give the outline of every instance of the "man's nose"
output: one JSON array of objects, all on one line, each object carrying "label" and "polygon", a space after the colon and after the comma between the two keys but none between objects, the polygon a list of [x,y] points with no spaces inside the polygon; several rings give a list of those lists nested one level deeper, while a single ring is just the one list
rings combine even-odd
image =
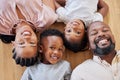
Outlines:
[{"label": "man's nose", "polygon": [[100,31],[99,30],[98,37],[100,37],[104,36],[104,32]]}]

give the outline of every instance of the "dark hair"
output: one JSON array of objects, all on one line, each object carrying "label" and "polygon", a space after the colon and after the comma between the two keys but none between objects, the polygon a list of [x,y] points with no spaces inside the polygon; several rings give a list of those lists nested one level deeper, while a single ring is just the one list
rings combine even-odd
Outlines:
[{"label": "dark hair", "polygon": [[0,34],[0,37],[1,41],[8,44],[8,43],[12,43],[10,42],[15,40],[15,35],[10,35]]},{"label": "dark hair", "polygon": [[67,40],[66,39],[64,36],[64,44],[66,48],[76,53],[76,52],[83,51],[87,50],[88,48],[87,44],[88,44],[87,32],[85,30],[84,36],[82,40],[78,42],[71,42]]},{"label": "dark hair", "polygon": [[26,24],[30,26],[33,30],[35,33],[36,31],[36,30],[35,26],[32,22],[24,20],[20,19],[22,20],[20,20],[15,24],[13,25],[12,32],[13,34],[17,33],[15,31],[17,26],[20,24]]},{"label": "dark hair", "polygon": [[[11,34],[15,34],[15,30],[18,25],[19,24],[23,24],[24,23],[30,25],[28,26],[32,26],[31,27],[35,33],[36,31],[34,24],[28,21],[23,20],[19,20],[18,23],[14,24],[11,32],[13,33]],[[0,38],[2,42],[7,43],[12,43],[10,42],[15,40],[15,35],[12,35],[0,34]]]},{"label": "dark hair", "polygon": [[13,55],[12,57],[15,61],[17,65],[18,64],[22,66],[27,66],[27,67],[31,66],[40,61],[39,56],[39,52],[36,53],[36,56],[29,58],[22,58],[18,56],[17,55],[16,50],[15,52],[15,47],[12,51]]},{"label": "dark hair", "polygon": [[40,35],[40,45],[42,42],[41,41],[44,37],[51,36],[58,36],[62,38],[62,40],[64,40],[63,37],[63,33],[56,29],[47,29],[43,31]]}]

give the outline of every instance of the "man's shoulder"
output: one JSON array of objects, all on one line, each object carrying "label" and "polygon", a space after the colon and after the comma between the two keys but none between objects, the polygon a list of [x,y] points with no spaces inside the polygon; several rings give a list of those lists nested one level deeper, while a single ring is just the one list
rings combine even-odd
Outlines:
[{"label": "man's shoulder", "polygon": [[83,71],[87,69],[90,70],[93,68],[96,68],[94,67],[98,65],[99,64],[95,64],[97,63],[91,59],[89,59],[85,61],[77,66],[74,70],[81,71]]},{"label": "man's shoulder", "polygon": [[117,50],[117,54],[120,55],[120,50]]}]

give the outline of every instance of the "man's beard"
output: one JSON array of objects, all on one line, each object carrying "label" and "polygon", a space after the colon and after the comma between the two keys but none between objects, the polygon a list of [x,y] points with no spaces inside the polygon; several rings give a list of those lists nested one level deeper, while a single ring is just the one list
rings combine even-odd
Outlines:
[{"label": "man's beard", "polygon": [[93,49],[94,53],[95,54],[100,56],[109,54],[111,51],[115,49],[115,42],[114,44],[110,38],[110,45],[104,48],[100,48],[95,41],[96,49]]}]

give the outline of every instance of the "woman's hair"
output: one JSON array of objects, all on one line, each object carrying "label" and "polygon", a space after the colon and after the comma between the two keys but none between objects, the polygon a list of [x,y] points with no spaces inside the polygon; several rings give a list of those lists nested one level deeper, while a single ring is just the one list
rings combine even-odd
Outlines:
[{"label": "woman's hair", "polygon": [[[36,32],[36,28],[35,28],[34,24],[28,21],[23,20],[19,20],[16,24],[13,25],[11,33],[14,34],[16,34],[15,29],[16,31],[16,27],[20,24],[22,25],[27,24],[32,28],[34,32]],[[0,38],[2,42],[7,43],[12,43],[10,42],[15,40],[15,35],[12,35],[0,34]]]},{"label": "woman's hair", "polygon": [[32,22],[21,19],[22,20],[20,20],[15,24],[13,25],[12,32],[14,34],[16,34],[16,28],[18,25],[22,25],[21,26],[26,24],[30,26],[33,30],[35,33],[36,31],[36,30],[35,26]]},{"label": "woman's hair", "polygon": [[12,57],[15,61],[17,65],[18,64],[22,66],[27,66],[28,67],[40,62],[39,53],[38,51],[37,51],[35,56],[30,58],[22,58],[18,56],[16,50],[15,52],[15,47],[12,51],[13,55]]},{"label": "woman's hair", "polygon": [[0,38],[2,42],[7,44],[10,43],[12,43],[10,42],[15,40],[15,35],[10,35],[0,34]]}]

